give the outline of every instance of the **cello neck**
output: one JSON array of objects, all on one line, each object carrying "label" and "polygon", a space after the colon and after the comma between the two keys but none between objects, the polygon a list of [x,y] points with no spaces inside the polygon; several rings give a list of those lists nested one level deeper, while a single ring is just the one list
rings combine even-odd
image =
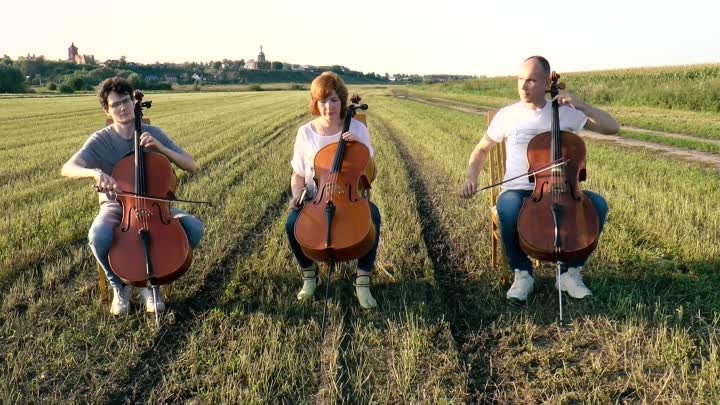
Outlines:
[{"label": "cello neck", "polygon": [[343,123],[343,127],[335,156],[333,162],[331,173],[337,173],[340,171],[344,157],[346,145],[346,143],[342,136],[345,132],[349,131],[350,126],[352,119],[355,114],[355,105],[349,105]]},{"label": "cello neck", "polygon": [[[551,144],[551,161],[556,161],[561,158],[562,151],[561,148],[559,109],[559,104],[558,100],[552,100],[552,107],[551,135],[552,139]],[[560,76],[557,72],[552,72],[552,80],[550,90],[551,99],[554,99],[558,94],[558,80]]]},{"label": "cello neck", "polygon": [[139,195],[144,195],[146,191],[146,185],[144,179],[144,158],[143,147],[140,146],[140,138],[142,134],[142,125],[143,107],[147,108],[151,108],[152,101],[142,101],[144,94],[139,90],[135,90],[134,95],[135,102],[134,107],[134,122],[135,126],[134,137],[135,179],[135,193]]},{"label": "cello neck", "polygon": [[143,148],[140,144],[140,139],[142,132],[142,99],[143,95],[140,91],[136,90],[134,95],[135,99],[134,116],[135,123],[134,140],[134,152],[135,172],[135,176],[134,180],[135,184],[135,193],[139,195],[145,195],[144,170]]}]

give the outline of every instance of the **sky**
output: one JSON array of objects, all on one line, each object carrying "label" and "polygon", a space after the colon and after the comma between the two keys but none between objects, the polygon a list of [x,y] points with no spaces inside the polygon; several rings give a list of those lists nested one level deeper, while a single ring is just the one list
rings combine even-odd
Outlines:
[{"label": "sky", "polygon": [[126,56],[127,60],[140,63],[256,59],[261,44],[268,60],[311,65],[340,65],[367,73],[452,74],[498,76],[515,75],[520,63],[529,55],[542,55],[549,59],[554,70],[566,72],[635,67],[720,63],[720,0],[652,1],[625,0],[533,2],[525,0],[484,1],[480,0],[403,1],[377,0],[335,2],[307,0],[208,0],[192,2],[161,0],[99,2],[95,0],[71,0],[36,3],[2,0],[0,6],[3,17],[0,26],[0,53],[15,58],[31,53],[54,60],[67,58],[67,49],[73,41],[81,54],[91,54],[99,61]]}]

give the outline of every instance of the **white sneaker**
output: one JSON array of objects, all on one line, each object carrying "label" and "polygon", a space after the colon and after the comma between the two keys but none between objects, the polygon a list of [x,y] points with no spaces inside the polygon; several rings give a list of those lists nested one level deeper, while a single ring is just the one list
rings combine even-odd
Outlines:
[{"label": "white sneaker", "polygon": [[[587,296],[591,295],[591,291],[587,288],[582,279],[580,272],[583,267],[570,267],[566,272],[560,275],[559,280],[560,290],[568,293],[572,298],[581,299]],[[558,282],[556,279],[555,287],[558,288]]]},{"label": "white sneaker", "polygon": [[[151,288],[141,288],[140,291],[141,302],[144,307],[146,312],[151,313],[155,313],[155,304]],[[161,298],[160,291],[158,292],[157,308],[158,312],[163,312],[166,308],[164,303]]]},{"label": "white sneaker", "polygon": [[111,305],[110,312],[114,315],[127,315],[129,311],[130,300],[132,295],[132,291],[133,287],[129,285],[118,288],[113,288],[114,296]]},{"label": "white sneaker", "polygon": [[297,299],[300,301],[311,298],[313,297],[317,287],[322,284],[322,279],[319,277],[316,266],[311,269],[307,270],[302,270],[303,280],[303,286],[301,290],[297,295]]},{"label": "white sneaker", "polygon": [[356,295],[358,299],[360,306],[365,309],[369,309],[377,307],[377,303],[370,291],[370,275],[366,274],[357,274],[354,285],[356,289]]},{"label": "white sneaker", "polygon": [[514,269],[514,281],[511,287],[506,294],[507,299],[518,301],[526,301],[529,294],[533,291],[534,283],[534,277],[526,270]]}]

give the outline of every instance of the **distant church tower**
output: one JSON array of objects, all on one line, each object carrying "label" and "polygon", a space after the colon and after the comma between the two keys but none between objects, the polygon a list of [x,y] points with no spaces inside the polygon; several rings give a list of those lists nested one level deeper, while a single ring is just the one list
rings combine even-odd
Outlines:
[{"label": "distant church tower", "polygon": [[257,59],[258,64],[266,62],[265,53],[264,55],[262,48],[262,44],[260,47],[260,52],[258,55],[258,61]]},{"label": "distant church tower", "polygon": [[68,49],[68,61],[75,62],[78,55],[78,48],[74,45],[74,41]]},{"label": "distant church tower", "polygon": [[95,60],[93,55],[79,55],[78,50],[73,41],[68,49],[68,61],[73,63],[80,64],[95,64]]}]

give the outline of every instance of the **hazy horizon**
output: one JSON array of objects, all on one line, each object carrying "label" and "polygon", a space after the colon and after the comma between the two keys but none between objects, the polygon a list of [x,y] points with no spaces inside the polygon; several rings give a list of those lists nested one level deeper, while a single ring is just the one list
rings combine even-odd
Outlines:
[{"label": "hazy horizon", "polygon": [[[164,0],[148,3],[131,0],[114,6],[111,12],[98,11],[97,3],[86,0],[74,0],[69,2],[46,4],[31,15],[32,26],[28,28],[25,9],[3,6],[9,18],[0,28],[0,54],[7,54],[14,59],[28,54],[43,55],[50,60],[65,59],[72,41],[82,54],[94,55],[97,62],[126,56],[128,61],[142,63],[167,62],[172,63],[256,59],[261,44],[268,60],[311,65],[340,65],[367,73],[444,74],[499,76],[513,75],[521,61],[528,56],[538,54],[547,57],[556,71],[570,72],[719,63],[720,59],[720,32],[713,18],[720,13],[720,6],[707,0],[687,0],[682,6],[666,0],[655,2],[650,6],[615,0],[594,4],[560,1],[553,8],[527,1],[469,4],[456,0],[442,2],[420,1],[385,4],[378,0],[355,4],[350,12],[315,1],[300,3],[287,0],[246,5],[217,0],[211,0],[192,7]],[[120,15],[127,15],[127,26],[118,22]]]}]

